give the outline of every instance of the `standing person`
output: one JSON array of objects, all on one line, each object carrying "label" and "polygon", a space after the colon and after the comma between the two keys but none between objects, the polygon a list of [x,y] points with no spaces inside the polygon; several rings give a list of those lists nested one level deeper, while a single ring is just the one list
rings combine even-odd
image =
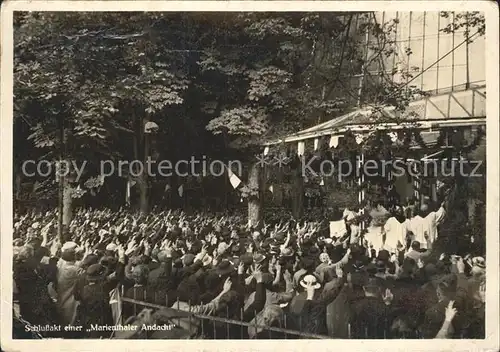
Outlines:
[{"label": "standing person", "polygon": [[402,207],[396,206],[393,216],[390,217],[383,226],[383,232],[385,232],[385,239],[384,248],[390,252],[396,254],[397,252],[397,248],[404,247],[406,246],[406,241],[408,230],[409,222],[404,215]]},{"label": "standing person", "polygon": [[112,334],[108,331],[98,331],[90,329],[92,323],[103,326],[110,326],[114,325],[112,310],[110,304],[110,292],[124,279],[124,272],[125,254],[123,248],[119,247],[118,253],[119,257],[115,275],[108,275],[108,269],[101,264],[94,264],[89,266],[86,273],[86,285],[82,287],[76,284],[74,294],[75,298],[79,303],[75,323],[76,324],[82,325],[87,337],[94,338],[107,338]]},{"label": "standing person", "polygon": [[[17,287],[20,311],[20,314],[22,318],[34,325],[42,325],[58,323],[57,311],[55,305],[48,292],[48,284],[55,279],[48,274],[56,272],[48,268],[42,268],[43,265],[39,263],[35,257],[35,252],[33,248],[29,246],[23,246],[20,251],[13,266],[14,278]],[[44,266],[54,266],[54,263],[51,261]]]},{"label": "standing person", "polygon": [[62,323],[68,325],[73,324],[76,312],[77,302],[74,298],[74,288],[79,279],[79,278],[83,271],[76,263],[76,254],[75,250],[77,246],[75,242],[68,242],[63,245],[61,257],[57,264],[57,279],[56,283],[57,301],[57,306]]},{"label": "standing person", "polygon": [[409,224],[409,228],[414,236],[414,240],[419,241],[424,249],[427,249],[427,240],[425,235],[426,233],[431,244],[437,239],[438,235],[437,227],[442,223],[444,219],[446,214],[445,207],[445,202],[442,202],[438,210],[434,212],[435,211],[429,211],[429,208],[427,204],[423,204],[420,208],[420,212],[414,217],[410,220]]}]

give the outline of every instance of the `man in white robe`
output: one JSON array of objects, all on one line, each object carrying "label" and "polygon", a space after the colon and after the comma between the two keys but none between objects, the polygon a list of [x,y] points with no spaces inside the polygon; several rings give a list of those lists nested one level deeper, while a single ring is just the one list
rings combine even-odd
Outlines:
[{"label": "man in white robe", "polygon": [[411,219],[409,223],[409,229],[414,235],[413,241],[417,241],[421,243],[421,248],[427,249],[427,241],[425,233],[427,233],[430,243],[434,243],[438,236],[437,226],[442,223],[445,217],[446,213],[443,202],[440,207],[437,211],[428,212],[428,206],[425,204],[421,206],[420,213]]}]

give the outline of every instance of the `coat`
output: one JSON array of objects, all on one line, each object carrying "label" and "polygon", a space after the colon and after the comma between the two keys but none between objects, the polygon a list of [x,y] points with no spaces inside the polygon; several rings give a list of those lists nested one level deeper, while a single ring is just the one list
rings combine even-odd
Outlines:
[{"label": "coat", "polygon": [[57,264],[57,279],[56,283],[57,301],[57,306],[60,317],[63,324],[73,324],[75,318],[76,310],[78,302],[74,299],[74,289],[83,271],[80,267],[73,262],[68,262],[62,259],[61,258]]}]

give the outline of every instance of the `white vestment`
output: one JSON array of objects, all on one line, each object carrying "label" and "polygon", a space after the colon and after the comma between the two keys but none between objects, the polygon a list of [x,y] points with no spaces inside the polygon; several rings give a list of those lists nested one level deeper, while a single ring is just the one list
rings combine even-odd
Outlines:
[{"label": "white vestment", "polygon": [[398,241],[404,246],[406,247],[406,240],[407,228],[410,220],[406,220],[401,224],[395,217],[390,217],[387,221],[384,226],[386,234],[385,244],[384,248],[393,253],[396,253]]},{"label": "white vestment", "polygon": [[411,219],[409,223],[409,230],[413,232],[414,236],[413,240],[420,241],[421,247],[427,249],[427,241],[425,238],[425,231],[428,234],[430,243],[433,243],[436,239],[438,235],[437,231],[437,227],[443,220],[445,216],[446,212],[444,208],[440,207],[438,211],[434,212],[430,212],[426,217],[422,217],[418,215]]}]

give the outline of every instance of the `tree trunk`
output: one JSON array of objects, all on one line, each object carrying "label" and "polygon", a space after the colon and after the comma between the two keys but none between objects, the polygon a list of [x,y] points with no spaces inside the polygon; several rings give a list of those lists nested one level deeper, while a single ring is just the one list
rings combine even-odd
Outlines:
[{"label": "tree trunk", "polygon": [[251,189],[255,189],[259,190],[259,196],[253,196],[249,197],[248,204],[248,219],[252,226],[257,226],[261,219],[261,204],[260,189],[261,191],[260,182],[260,167],[257,163],[253,163],[250,168],[249,172],[248,181],[248,185]]},{"label": "tree trunk", "polygon": [[142,213],[147,213],[149,210],[148,186],[147,181],[144,177],[144,173],[141,178],[140,176],[137,181],[137,184],[139,188],[140,197],[139,201],[140,211]]},{"label": "tree trunk", "polygon": [[18,170],[15,174],[15,199],[18,200],[21,198],[21,191],[22,177],[22,173]]},{"label": "tree trunk", "polygon": [[300,166],[292,170],[292,215],[297,219],[302,218],[304,211],[304,182],[303,177],[301,173],[301,168]]},{"label": "tree trunk", "polygon": [[72,192],[72,188],[70,183],[68,179],[68,177],[64,177],[62,181],[63,183],[63,214],[62,221],[63,229],[64,229],[68,228],[71,222],[72,218],[72,207],[73,203]]}]

